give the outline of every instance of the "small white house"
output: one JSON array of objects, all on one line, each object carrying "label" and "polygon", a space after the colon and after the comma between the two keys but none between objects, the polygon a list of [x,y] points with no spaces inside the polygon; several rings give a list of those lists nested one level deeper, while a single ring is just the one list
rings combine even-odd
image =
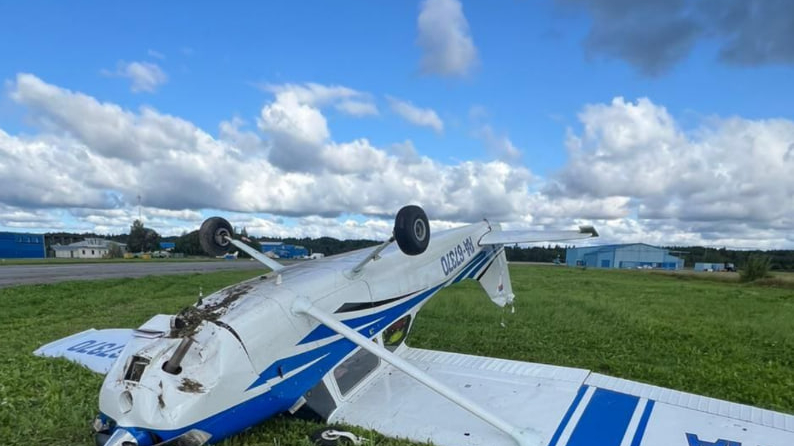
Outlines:
[{"label": "small white house", "polygon": [[122,252],[126,252],[126,244],[116,242],[97,238],[88,238],[83,241],[74,243],[67,245],[56,245],[52,246],[56,258],[102,258],[107,257],[112,245],[117,245],[122,248]]}]

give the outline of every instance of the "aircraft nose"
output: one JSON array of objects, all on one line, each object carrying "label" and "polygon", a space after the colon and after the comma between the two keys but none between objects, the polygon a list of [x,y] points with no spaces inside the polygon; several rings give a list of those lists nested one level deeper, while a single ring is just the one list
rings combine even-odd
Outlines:
[{"label": "aircraft nose", "polygon": [[[133,428],[118,428],[114,432],[102,445],[97,439],[97,446],[152,446],[153,444],[152,437],[145,431]],[[198,429],[192,429],[182,434],[153,446],[204,446],[212,436],[208,433]]]},{"label": "aircraft nose", "polygon": [[151,446],[152,444],[151,438],[144,432],[133,430],[132,432],[123,428],[117,428],[102,446]]}]

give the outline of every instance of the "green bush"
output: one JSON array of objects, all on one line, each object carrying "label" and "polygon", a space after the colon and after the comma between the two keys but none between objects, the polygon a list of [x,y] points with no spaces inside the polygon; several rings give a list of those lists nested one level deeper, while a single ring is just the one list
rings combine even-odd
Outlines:
[{"label": "green bush", "polygon": [[760,279],[766,278],[770,276],[769,272],[771,263],[771,259],[767,256],[758,255],[754,255],[749,257],[748,261],[744,269],[740,270],[740,280],[743,282],[751,282]]}]

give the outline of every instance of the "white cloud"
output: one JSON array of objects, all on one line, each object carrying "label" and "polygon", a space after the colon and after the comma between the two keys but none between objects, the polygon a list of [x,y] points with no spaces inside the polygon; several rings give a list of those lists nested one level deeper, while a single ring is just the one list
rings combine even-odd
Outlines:
[{"label": "white cloud", "polygon": [[375,104],[371,102],[367,102],[352,100],[345,100],[335,105],[336,109],[350,115],[358,117],[369,116],[374,116],[379,114],[378,110]]},{"label": "white cloud", "polygon": [[0,226],[25,231],[38,231],[58,229],[63,228],[64,224],[61,220],[60,211],[54,212],[48,210],[36,209],[25,209],[12,206],[8,206],[0,203]]},{"label": "white cloud", "polygon": [[132,81],[131,90],[136,93],[141,92],[148,92],[152,93],[156,91],[158,87],[167,82],[168,77],[164,71],[156,64],[148,62],[128,62],[120,61],[117,66],[116,70],[112,72],[107,70],[103,70],[102,74],[127,78]]},{"label": "white cloud", "polygon": [[404,119],[413,124],[420,126],[430,127],[439,133],[443,132],[444,126],[443,122],[435,111],[429,108],[421,108],[413,105],[412,103],[392,97],[387,97],[392,110]]},{"label": "white cloud", "polygon": [[[10,142],[0,146],[2,160],[14,153],[21,159],[30,155],[38,163],[29,170],[11,167],[3,180],[26,187],[6,187],[0,194],[0,200],[29,207],[33,206],[106,209],[134,205],[137,194],[147,197],[149,207],[168,209],[215,209],[303,216],[307,215],[334,216],[344,213],[390,215],[407,202],[421,202],[433,207],[435,217],[450,220],[477,220],[485,214],[501,217],[523,212],[521,203],[528,195],[529,172],[500,162],[445,165],[419,155],[411,143],[397,156],[361,138],[343,142],[332,141],[325,117],[315,105],[328,100],[328,94],[308,95],[290,88],[279,91],[273,101],[264,105],[258,124],[266,139],[244,130],[245,123],[238,118],[220,123],[220,137],[213,137],[190,122],[146,108],[136,112],[46,83],[33,75],[20,74],[11,89],[12,98],[27,109],[33,121],[41,126],[43,133],[29,140],[3,133]],[[39,172],[56,172],[60,193],[54,193],[52,177],[43,176]]]},{"label": "white cloud", "polygon": [[745,243],[753,230],[759,235],[777,231],[775,236],[763,236],[784,243],[784,232],[794,228],[794,162],[786,157],[794,136],[794,122],[784,119],[750,120],[735,117],[706,119],[694,130],[687,132],[681,129],[666,109],[642,97],[635,104],[616,97],[611,103],[586,106],[579,116],[583,126],[583,135],[568,134],[569,161],[546,191],[556,197],[570,197],[599,200],[611,197],[629,197],[639,219],[656,228],[661,221],[677,229],[666,233],[671,240],[678,233],[694,233],[705,239],[721,242]]},{"label": "white cloud", "polygon": [[[115,234],[128,233],[133,222],[139,218],[138,206],[128,206],[123,208],[107,209],[76,208],[68,209],[68,215],[78,222],[79,229],[106,234]],[[179,235],[184,232],[189,232],[198,228],[203,220],[202,214],[198,211],[186,209],[178,210],[161,209],[148,207],[144,205],[140,214],[145,226],[156,229],[162,236]],[[143,203],[147,201],[146,197],[143,197]]]},{"label": "white cloud", "polygon": [[336,109],[344,113],[357,117],[375,115],[379,114],[377,108],[369,94],[346,87],[337,85],[328,86],[316,83],[294,84],[263,84],[259,86],[262,90],[276,94],[277,101],[280,97],[292,97],[298,103],[314,108],[320,109],[331,105]]},{"label": "white cloud", "polygon": [[[330,133],[326,119],[321,108],[331,106],[344,113],[355,116],[364,116],[378,113],[368,94],[344,86],[329,86],[313,83],[305,84],[285,84],[279,85],[267,84],[259,86],[264,90],[275,94],[275,99],[264,106],[258,120],[258,128],[270,136],[272,144],[269,151],[268,161],[276,167],[289,171],[318,171],[328,166],[323,157],[329,156]],[[341,166],[341,161],[332,163],[337,166]]]},{"label": "white cloud", "polygon": [[[395,211],[409,202],[422,205],[439,228],[484,218],[535,229],[594,223],[603,235],[599,242],[641,241],[659,244],[695,244],[766,247],[794,247],[794,187],[792,150],[794,122],[783,119],[759,120],[711,117],[685,132],[665,109],[644,98],[632,103],[617,97],[612,103],[586,106],[579,115],[583,130],[568,135],[569,160],[559,173],[545,180],[534,176],[527,168],[500,161],[445,164],[423,156],[410,140],[381,148],[362,138],[335,142],[320,107],[321,95],[307,97],[285,89],[263,107],[259,123],[260,135],[248,129],[240,117],[221,122],[215,137],[190,122],[149,108],[133,111],[46,83],[33,75],[20,74],[10,86],[11,97],[26,110],[41,132],[30,136],[13,135],[0,128],[0,227],[56,228],[85,231],[125,232],[136,215],[136,195],[143,196],[145,220],[164,235],[197,228],[203,216],[197,211],[216,208],[256,235],[292,235],[385,236]],[[287,221],[273,216],[295,217]]]},{"label": "white cloud", "polygon": [[518,162],[522,156],[521,150],[515,146],[509,138],[505,135],[497,134],[490,125],[482,125],[479,129],[475,131],[475,136],[483,141],[487,150],[498,159],[510,163]]},{"label": "white cloud", "polygon": [[326,120],[322,113],[310,103],[300,101],[299,95],[293,92],[285,92],[277,94],[277,99],[263,108],[260,116],[259,125],[260,129],[267,133],[283,134],[306,142],[310,144],[320,144],[326,141],[330,136]]},{"label": "white cloud", "polygon": [[423,0],[418,18],[418,43],[423,51],[421,66],[423,72],[445,76],[458,76],[467,74],[477,61],[477,51],[470,34],[468,22],[464,16],[461,3],[457,0]]}]

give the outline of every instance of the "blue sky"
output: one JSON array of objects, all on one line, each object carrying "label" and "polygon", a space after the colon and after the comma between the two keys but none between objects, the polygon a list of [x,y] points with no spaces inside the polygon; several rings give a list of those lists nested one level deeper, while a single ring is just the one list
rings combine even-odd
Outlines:
[{"label": "blue sky", "polygon": [[[619,241],[675,242],[770,247],[792,245],[794,183],[785,180],[794,119],[793,20],[786,3],[587,0],[471,2],[431,0],[416,2],[239,2],[229,6],[206,2],[142,2],[132,5],[97,2],[8,2],[0,6],[4,24],[0,29],[0,75],[7,86],[0,101],[1,163],[13,166],[27,149],[41,170],[53,166],[31,145],[44,140],[51,151],[83,159],[97,178],[73,181],[69,200],[49,197],[46,187],[20,176],[0,198],[0,228],[34,230],[59,229],[121,231],[126,225],[139,192],[163,234],[189,230],[205,214],[220,211],[265,233],[382,236],[389,226],[379,219],[394,212],[400,199],[422,203],[440,228],[489,215],[516,225],[563,226],[586,220],[604,225],[606,237]],[[246,160],[266,173],[256,187],[282,189],[282,194],[262,200],[243,179],[210,185],[191,184],[190,175],[202,175],[202,170],[155,163],[147,167],[132,152],[162,157],[166,148],[146,138],[158,134],[188,138],[178,151],[198,167],[227,151],[218,165],[239,178],[257,173],[230,166]],[[119,142],[111,146],[91,122],[119,123],[119,109],[132,121],[118,129]],[[405,168],[399,157],[407,145],[427,170]],[[222,149],[205,148],[188,137],[198,129]],[[399,177],[412,193],[402,194],[380,186]],[[768,147],[779,161],[754,154],[752,169],[742,155]],[[299,191],[306,184],[329,184],[327,195]],[[91,109],[79,96],[116,109]],[[357,114],[343,108],[350,99],[362,107]],[[204,192],[191,196],[172,191],[183,187]],[[163,117],[179,118],[182,131],[165,122]],[[352,160],[369,160],[387,164],[355,165]],[[711,185],[719,192],[711,198],[703,194]],[[236,138],[220,126],[233,123]],[[367,141],[343,152],[338,146]],[[157,117],[145,121],[143,109]],[[754,14],[740,13],[753,4]]]}]

